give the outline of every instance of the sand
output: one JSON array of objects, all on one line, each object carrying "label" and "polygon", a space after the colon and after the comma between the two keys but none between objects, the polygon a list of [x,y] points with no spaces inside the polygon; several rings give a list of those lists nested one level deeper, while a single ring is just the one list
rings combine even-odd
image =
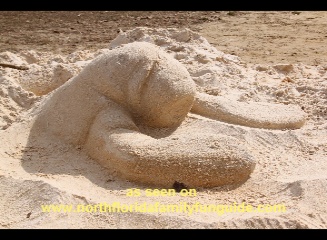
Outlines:
[{"label": "sand", "polygon": [[[220,145],[214,136],[224,139],[232,138],[250,152],[256,163],[248,180],[238,184],[205,188],[196,186],[197,196],[183,197],[178,195],[169,197],[145,197],[145,189],[157,187],[126,180],[118,172],[103,166],[89,156],[88,150],[78,143],[68,144],[64,137],[54,136],[46,131],[35,131],[35,120],[40,116],[48,99],[74,79],[91,60],[109,49],[103,49],[96,52],[80,51],[67,56],[61,56],[33,51],[17,53],[4,52],[0,54],[1,62],[18,66],[25,66],[28,70],[20,70],[1,66],[1,124],[0,137],[2,145],[0,149],[0,202],[0,227],[5,228],[326,228],[327,220],[326,204],[327,142],[326,102],[327,98],[326,69],[320,65],[313,66],[300,63],[296,64],[247,64],[236,56],[223,53],[209,44],[205,38],[187,29],[161,29],[138,28],[121,34],[108,45],[111,50],[123,44],[138,41],[149,42],[158,46],[186,68],[195,84],[197,91],[221,98],[228,102],[246,104],[263,109],[271,104],[298,107],[289,120],[302,123],[290,128],[268,129],[263,126],[245,126],[238,122],[228,123],[189,112],[181,125],[173,132],[166,129],[157,130],[146,126],[139,130],[145,135],[160,139],[168,139],[184,143],[182,151],[189,153],[201,153],[205,142],[212,149]],[[287,211],[282,213],[226,213],[220,216],[215,213],[195,213],[191,215],[176,212],[154,213],[42,213],[40,204],[96,204],[102,202],[112,203],[116,201],[125,204],[140,202],[170,204],[181,202],[211,204],[229,204],[245,202],[254,206],[261,204],[285,204]],[[129,188],[141,189],[142,196],[136,197],[125,196]],[[153,155],[165,158],[167,152],[156,151]],[[307,113],[295,120],[300,110]],[[270,118],[274,120],[274,111],[269,111]],[[74,126],[74,122],[67,121],[67,126]],[[67,112],[73,112],[77,110],[65,108]],[[171,144],[172,153],[177,152]],[[275,111],[276,117],[281,113]]]}]

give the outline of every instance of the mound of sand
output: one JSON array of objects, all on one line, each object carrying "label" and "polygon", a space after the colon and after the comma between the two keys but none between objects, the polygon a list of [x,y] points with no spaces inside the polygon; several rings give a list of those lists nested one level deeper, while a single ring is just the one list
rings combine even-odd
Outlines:
[{"label": "mound of sand", "polygon": [[[85,150],[79,146],[66,144],[60,137],[52,137],[45,131],[33,130],[35,117],[39,116],[47,99],[57,92],[56,88],[79,73],[96,55],[109,51],[100,49],[97,53],[78,52],[70,56],[56,56],[49,53],[38,53],[33,51],[15,54],[6,52],[0,54],[1,62],[14,65],[27,67],[28,71],[0,66],[1,81],[0,104],[1,121],[4,127],[0,131],[0,178],[1,208],[0,227],[5,228],[188,228],[326,228],[327,218],[326,192],[327,154],[327,96],[326,69],[321,66],[308,66],[301,64],[278,64],[273,66],[248,65],[235,56],[222,53],[211,46],[204,38],[189,30],[137,28],[128,32],[122,33],[110,43],[110,48],[114,49],[124,44],[137,41],[149,42],[158,46],[177,60],[186,68],[195,84],[197,91],[243,103],[255,102],[266,103],[295,104],[307,113],[307,121],[300,129],[276,130],[254,128],[221,122],[195,114],[189,113],[181,126],[173,132],[163,129],[159,131],[150,127],[140,126],[139,130],[144,134],[159,139],[169,138],[179,140],[188,144],[186,135],[198,136],[188,146],[200,145],[195,151],[201,152],[202,137],[208,139],[214,135],[236,139],[239,145],[244,145],[256,160],[256,166],[250,178],[243,184],[211,188],[207,189],[197,188],[197,196],[189,197],[176,196],[172,197],[148,197],[144,194],[136,198],[126,196],[126,190],[130,188],[140,188],[142,193],[150,186],[123,180],[117,171],[105,168],[90,158]],[[40,204],[92,204],[103,202],[111,203],[117,201],[123,204],[139,202],[170,204],[181,202],[212,204],[229,204],[245,202],[254,206],[261,204],[285,204],[287,211],[283,213],[226,213],[220,216],[214,213],[196,213],[189,216],[179,212],[155,213],[46,213],[41,211]],[[219,147],[219,142],[207,141],[208,147]],[[164,158],[159,148],[155,154]],[[68,121],[67,125],[74,125],[73,121]],[[75,111],[67,107],[66,112]],[[184,148],[185,152],[195,150]]]},{"label": "mound of sand", "polygon": [[139,127],[150,127],[157,131],[163,128],[172,132],[183,123],[194,102],[196,93],[195,85],[186,69],[176,60],[152,44],[147,43],[135,42],[110,51],[98,57],[83,69],[81,73],[63,85],[47,97],[36,111],[38,113],[30,133],[29,142],[33,142],[34,138],[38,138],[41,132],[45,132],[67,143],[84,148],[91,157],[107,168],[121,173],[124,178],[142,183],[171,188],[175,181],[181,182],[190,187],[201,186],[211,187],[227,184],[235,184],[246,180],[254,168],[255,162],[250,153],[237,144],[237,139],[216,134],[193,134],[189,132],[182,132],[173,137],[179,140],[174,140],[168,137],[158,139],[142,133]]}]

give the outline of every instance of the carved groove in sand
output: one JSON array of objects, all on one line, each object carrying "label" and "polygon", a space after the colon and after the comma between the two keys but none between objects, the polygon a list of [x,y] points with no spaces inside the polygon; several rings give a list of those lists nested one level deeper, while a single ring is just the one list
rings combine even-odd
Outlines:
[{"label": "carved groove in sand", "polygon": [[[300,109],[287,106],[264,103],[247,103],[227,101],[223,98],[196,92],[195,84],[188,72],[182,64],[154,45],[147,43],[135,42],[114,49],[98,57],[85,67],[81,73],[67,82],[48,96],[41,106],[35,125],[39,131],[47,131],[61,139],[77,146],[83,146],[89,155],[105,167],[117,170],[122,176],[129,180],[160,186],[171,187],[176,180],[192,187],[200,186],[209,187],[244,182],[255,168],[255,160],[249,151],[233,137],[206,133],[202,134],[182,133],[178,139],[168,136],[157,139],[142,133],[141,126],[157,128],[177,129],[190,111],[219,121],[246,126],[272,129],[299,128],[304,124],[305,115]],[[274,118],[271,117],[267,108],[274,112]]]}]

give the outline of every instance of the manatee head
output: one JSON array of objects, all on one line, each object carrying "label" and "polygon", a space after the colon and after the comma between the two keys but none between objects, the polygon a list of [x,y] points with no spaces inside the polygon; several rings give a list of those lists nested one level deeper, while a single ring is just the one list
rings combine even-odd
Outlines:
[{"label": "manatee head", "polygon": [[174,127],[180,124],[192,107],[196,91],[195,84],[185,67],[171,56],[154,44],[143,42],[133,42],[118,47],[109,51],[96,59],[84,69],[84,79],[92,79],[91,86],[101,92],[108,98],[123,106],[129,110],[134,118],[135,122],[152,127]]},{"label": "manatee head", "polygon": [[[151,58],[146,73],[142,74],[142,79],[135,86],[136,89],[129,91],[129,95],[133,95],[137,96],[131,102],[132,109],[137,120],[141,123],[151,127],[175,127],[182,123],[192,106],[195,97],[196,89],[195,84],[187,70],[182,64],[163,51],[151,44],[145,44],[147,47],[147,51],[155,52],[155,58]],[[144,42],[141,46],[144,47]]]}]

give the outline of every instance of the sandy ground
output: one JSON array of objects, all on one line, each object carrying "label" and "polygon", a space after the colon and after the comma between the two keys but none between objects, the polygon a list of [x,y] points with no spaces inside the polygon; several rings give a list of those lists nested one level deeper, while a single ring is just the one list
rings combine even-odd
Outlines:
[{"label": "sandy ground", "polygon": [[2,37],[0,41],[0,51],[36,50],[69,53],[82,49],[94,50],[106,47],[109,41],[115,38],[119,30],[128,30],[138,26],[155,27],[188,27],[193,30],[199,31],[212,45],[223,52],[240,56],[246,63],[279,63],[284,62],[293,63],[300,62],[312,65],[318,64],[325,64],[326,49],[324,47],[326,43],[326,12],[303,11],[287,12],[215,12],[211,11],[205,12],[183,12],[112,12],[108,11],[96,12],[81,12],[77,11],[71,12],[43,12],[2,12],[0,18],[0,33]]},{"label": "sandy ground", "polygon": [[[28,70],[0,67],[1,126],[0,139],[2,145],[0,149],[0,228],[327,228],[327,222],[327,163],[327,84],[325,48],[327,12],[210,12],[205,14],[200,12],[140,13],[82,12],[16,13],[4,12],[0,17],[0,32],[5,37],[0,39],[0,58],[2,63],[28,67]],[[123,180],[88,157],[82,148],[74,148],[41,132],[37,139],[30,139],[30,131],[33,126],[33,110],[47,93],[41,91],[38,95],[32,94],[46,88],[53,90],[75,75],[92,59],[103,51],[118,34],[116,30],[131,31],[137,26],[189,28],[200,33],[211,45],[207,50],[194,44],[195,50],[201,50],[202,59],[195,55],[188,59],[178,50],[172,50],[171,54],[186,66],[201,91],[243,102],[265,102],[299,105],[308,115],[306,124],[301,129],[268,130],[221,123],[193,114],[189,115],[181,130],[200,133],[216,133],[235,137],[246,144],[258,160],[250,179],[243,184],[205,189],[199,188],[196,196],[146,197],[145,190],[152,187]],[[102,202],[128,204],[139,202],[173,204],[180,202],[210,204],[231,204],[245,202],[254,206],[261,204],[285,204],[287,211],[282,213],[226,213],[220,216],[215,213],[195,213],[190,215],[179,213],[41,213],[40,204],[96,204]],[[125,194],[129,188],[139,188],[142,194],[138,197],[130,197]],[[212,45],[218,50],[211,50]]]},{"label": "sandy ground", "polygon": [[327,15],[326,11],[316,12],[307,11],[303,12],[240,12],[233,16],[225,17],[218,22],[206,23],[200,25],[199,30],[202,35],[207,38],[210,43],[221,51],[239,56],[247,63],[258,63],[262,64],[267,63],[298,63],[300,62],[311,65],[326,64],[326,50],[325,48],[327,32],[326,27],[326,22]]}]

